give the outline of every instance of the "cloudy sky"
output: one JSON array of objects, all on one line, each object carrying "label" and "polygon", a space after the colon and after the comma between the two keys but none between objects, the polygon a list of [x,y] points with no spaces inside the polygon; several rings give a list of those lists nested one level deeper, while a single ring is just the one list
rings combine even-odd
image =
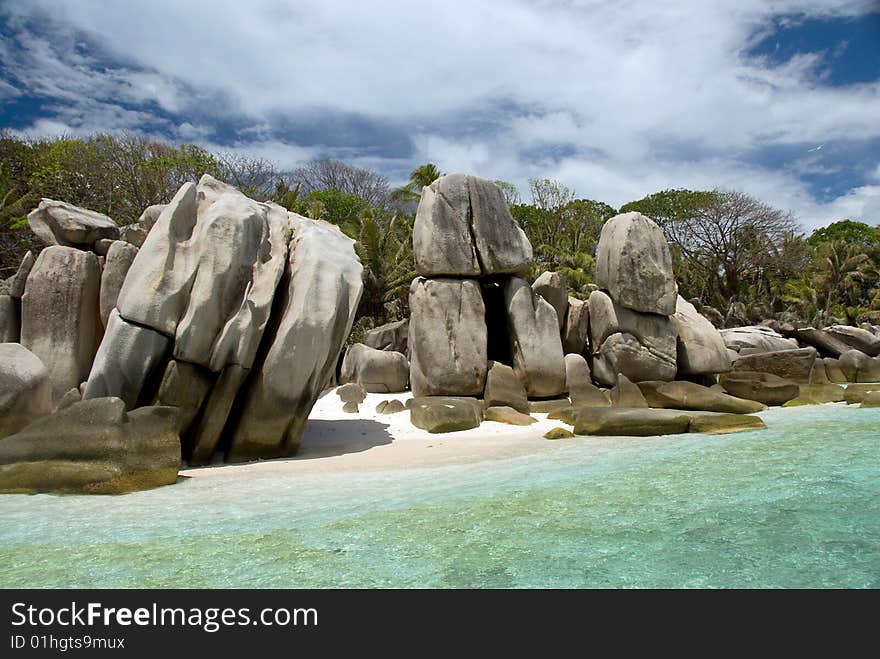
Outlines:
[{"label": "cloudy sky", "polygon": [[529,177],[556,178],[583,196],[618,205],[668,187],[740,189],[795,213],[806,229],[846,217],[880,223],[880,4],[875,0],[617,0],[446,0],[440,3],[399,0],[100,0],[0,0],[0,126],[32,135],[135,131],[175,142],[195,142],[211,149],[261,155],[288,169],[315,157],[332,157],[380,171],[399,184],[413,167],[430,160],[444,171],[463,171],[515,183],[525,195]]}]

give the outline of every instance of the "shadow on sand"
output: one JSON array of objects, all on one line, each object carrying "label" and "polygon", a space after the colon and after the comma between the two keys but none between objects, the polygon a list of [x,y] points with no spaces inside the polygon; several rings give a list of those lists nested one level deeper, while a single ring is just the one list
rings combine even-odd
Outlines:
[{"label": "shadow on sand", "polygon": [[334,456],[365,451],[376,446],[385,445],[392,443],[392,437],[387,430],[388,426],[377,421],[354,418],[356,419],[308,420],[301,445],[294,459],[301,460]]}]

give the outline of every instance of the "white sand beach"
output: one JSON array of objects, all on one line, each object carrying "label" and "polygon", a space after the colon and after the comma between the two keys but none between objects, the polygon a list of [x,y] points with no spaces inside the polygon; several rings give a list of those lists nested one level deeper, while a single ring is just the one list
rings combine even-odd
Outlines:
[{"label": "white sand beach", "polygon": [[[426,466],[505,458],[520,454],[552,449],[555,442],[544,439],[543,434],[554,427],[567,427],[558,420],[548,420],[546,414],[532,413],[537,423],[523,427],[488,421],[471,430],[437,434],[432,434],[411,425],[409,410],[394,414],[379,414],[375,408],[381,401],[397,399],[405,403],[412,393],[388,394],[368,394],[356,415],[342,412],[343,403],[332,389],[319,399],[312,410],[299,453],[291,458],[261,461],[235,465],[221,465],[183,470],[180,475],[197,478],[218,478],[238,476],[242,470],[299,473],[324,471],[385,469],[412,466]],[[574,438],[574,441],[587,441],[587,438]]]}]

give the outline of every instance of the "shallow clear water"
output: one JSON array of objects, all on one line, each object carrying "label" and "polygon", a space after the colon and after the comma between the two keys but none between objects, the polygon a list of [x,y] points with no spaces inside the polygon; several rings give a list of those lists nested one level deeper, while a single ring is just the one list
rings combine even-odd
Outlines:
[{"label": "shallow clear water", "polygon": [[769,430],[722,436],[689,435],[644,439],[611,438],[564,440],[534,455],[444,467],[254,478],[251,471],[233,479],[193,479],[171,487],[120,497],[0,496],[0,587],[880,587],[880,410],[822,406],[764,412]]}]

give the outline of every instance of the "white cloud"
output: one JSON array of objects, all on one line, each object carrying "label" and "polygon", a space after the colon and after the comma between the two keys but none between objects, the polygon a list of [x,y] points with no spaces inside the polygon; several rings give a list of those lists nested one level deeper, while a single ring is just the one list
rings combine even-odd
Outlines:
[{"label": "white cloud", "polygon": [[[95,73],[91,57],[74,48],[73,30],[61,60],[46,41],[32,39],[24,56],[35,75],[27,82],[40,93],[68,101],[55,120],[76,130],[143,129],[148,117],[126,108],[112,109],[110,100],[133,105],[149,100],[182,118],[168,128],[181,138],[212,146],[206,114],[245,115],[251,127],[233,148],[274,159],[284,167],[327,152],[399,175],[422,160],[435,159],[445,171],[462,170],[513,181],[523,189],[529,176],[556,177],[585,196],[619,204],[666,187],[735,187],[795,211],[807,226],[830,220],[824,213],[877,213],[877,186],[855,187],[830,204],[817,202],[800,176],[833,166],[821,161],[793,163],[785,170],[769,170],[754,162],[754,151],[773,146],[880,139],[880,82],[834,89],[817,83],[816,76],[826,63],[820,55],[803,55],[777,68],[744,56],[745,48],[771,29],[774,16],[852,16],[864,12],[869,3],[828,0],[731,0],[710,3],[687,0],[602,1],[446,0],[441,10],[398,0],[367,2],[239,0],[122,2],[35,0],[6,8],[18,17],[45,10],[58,25],[79,29],[132,67]],[[396,125],[410,136],[417,151],[411,162],[380,157],[353,148],[287,145],[272,121],[333,110]],[[488,128],[458,134],[452,116],[480,120],[492,115]]]}]

